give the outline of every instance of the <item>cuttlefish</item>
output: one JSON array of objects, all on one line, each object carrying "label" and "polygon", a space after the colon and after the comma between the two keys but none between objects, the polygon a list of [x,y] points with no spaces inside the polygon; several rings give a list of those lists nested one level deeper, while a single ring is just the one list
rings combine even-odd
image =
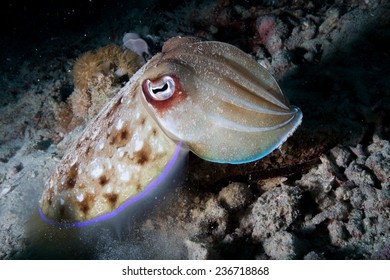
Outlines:
[{"label": "cuttlefish", "polygon": [[88,225],[112,218],[159,187],[172,171],[183,156],[190,151],[205,160],[221,163],[240,164],[258,160],[276,149],[294,132],[301,122],[302,114],[299,108],[291,106],[273,76],[248,55],[236,47],[226,43],[213,41],[204,41],[191,37],[176,37],[166,42],[161,51],[147,62],[89,124],[80,137],[68,151],[47,183],[40,201],[39,212],[44,221],[62,227],[76,227]]}]

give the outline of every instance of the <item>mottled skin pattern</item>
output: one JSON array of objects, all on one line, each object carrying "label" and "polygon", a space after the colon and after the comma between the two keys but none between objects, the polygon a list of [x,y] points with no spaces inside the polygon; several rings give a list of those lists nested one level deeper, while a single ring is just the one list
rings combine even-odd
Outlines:
[{"label": "mottled skin pattern", "polygon": [[142,71],[140,71],[101,112],[88,126],[80,138],[67,153],[48,182],[40,202],[41,211],[51,220],[65,222],[85,221],[109,212],[116,208],[125,201],[143,190],[160,173],[171,157],[176,144],[166,136],[140,103],[139,86],[137,79]]},{"label": "mottled skin pattern", "polygon": [[42,213],[50,220],[64,222],[73,222],[86,221],[110,212],[117,208],[125,201],[143,191],[153,179],[159,175],[172,156],[178,141],[202,158],[211,161],[237,164],[256,160],[266,155],[281,145],[294,131],[301,122],[302,115],[299,108],[290,106],[274,78],[252,58],[234,46],[219,42],[203,42],[191,37],[176,37],[165,43],[162,52],[156,55],[133,76],[131,80],[88,126],[80,138],[68,152],[47,184],[40,202]]}]

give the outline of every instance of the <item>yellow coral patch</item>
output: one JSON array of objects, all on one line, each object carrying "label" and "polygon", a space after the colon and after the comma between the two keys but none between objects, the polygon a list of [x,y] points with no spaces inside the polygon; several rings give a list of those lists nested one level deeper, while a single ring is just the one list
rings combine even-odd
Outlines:
[{"label": "yellow coral patch", "polygon": [[142,65],[142,61],[135,53],[128,49],[126,49],[114,44],[110,44],[93,51],[89,51],[80,56],[76,61],[73,70],[73,74],[75,89],[69,99],[73,113],[76,117],[86,120],[90,119],[96,115],[108,100],[112,98],[118,92],[122,85],[117,82],[118,78],[127,75],[129,79]]}]

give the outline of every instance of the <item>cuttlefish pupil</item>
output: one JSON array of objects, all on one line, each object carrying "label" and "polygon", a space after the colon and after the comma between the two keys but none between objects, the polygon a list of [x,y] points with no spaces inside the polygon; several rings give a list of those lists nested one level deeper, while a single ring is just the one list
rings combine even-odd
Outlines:
[{"label": "cuttlefish pupil", "polygon": [[149,104],[152,109],[153,113],[151,114],[156,114],[161,117],[169,110],[178,106],[178,104],[185,100],[187,94],[183,91],[181,83],[178,77],[169,74],[167,75],[161,76],[155,79],[147,79],[142,82],[142,90],[146,100]]},{"label": "cuttlefish pupil", "polygon": [[169,76],[163,76],[163,77],[153,81],[149,80],[149,79],[144,81],[143,86],[143,92],[152,98],[157,101],[163,101],[168,99],[172,97],[175,91],[176,83],[173,77]]}]

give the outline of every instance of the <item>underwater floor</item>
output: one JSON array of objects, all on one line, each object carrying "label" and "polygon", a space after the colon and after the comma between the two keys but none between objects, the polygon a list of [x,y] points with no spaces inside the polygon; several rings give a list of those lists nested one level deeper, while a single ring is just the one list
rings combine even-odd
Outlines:
[{"label": "underwater floor", "polygon": [[[168,4],[155,0],[142,3],[121,0],[109,5],[96,1],[82,4],[70,1],[59,7],[49,3],[33,6],[29,3],[9,5],[6,10],[15,20],[2,23],[6,28],[1,42],[0,117],[0,259],[390,259],[390,40],[390,6],[387,1],[295,1],[293,6],[286,1],[172,1]],[[191,36],[230,43],[245,51],[274,75],[291,103],[301,108],[303,115],[302,124],[282,146],[261,160],[240,165],[218,164],[205,161],[190,153],[183,174],[156,198],[139,207],[130,219],[95,228],[79,229],[48,229],[37,215],[39,201],[46,182],[65,153],[104,104],[119,91],[142,64],[142,60],[123,71],[117,63],[104,64],[93,61],[78,72],[74,67],[79,56],[111,44],[121,46],[124,33],[136,33],[147,43],[150,54],[143,54],[146,61],[161,50],[163,43],[174,36]],[[99,68],[99,75],[91,74],[88,65]],[[84,79],[92,79],[93,83],[82,85]],[[75,95],[86,87],[85,95]]]}]

